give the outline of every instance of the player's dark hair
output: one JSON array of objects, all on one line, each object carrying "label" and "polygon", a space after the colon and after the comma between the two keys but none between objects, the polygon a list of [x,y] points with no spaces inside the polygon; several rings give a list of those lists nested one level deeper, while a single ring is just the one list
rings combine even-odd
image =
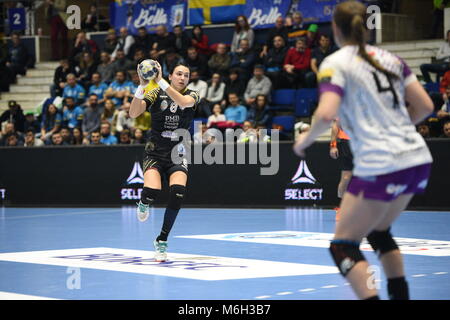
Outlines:
[{"label": "player's dark hair", "polygon": [[186,67],[189,71],[191,74],[191,69],[186,63],[180,62],[176,64],[169,70],[169,74],[171,74],[172,75],[177,67],[181,66]]},{"label": "player's dark hair", "polygon": [[336,25],[340,30],[344,38],[351,43],[358,45],[358,54],[367,62],[376,69],[386,75],[396,79],[400,76],[390,71],[385,69],[382,65],[369,55],[365,49],[365,45],[367,40],[367,36],[366,23],[367,19],[366,6],[359,2],[354,0],[341,3],[337,5],[334,12],[333,19]]}]

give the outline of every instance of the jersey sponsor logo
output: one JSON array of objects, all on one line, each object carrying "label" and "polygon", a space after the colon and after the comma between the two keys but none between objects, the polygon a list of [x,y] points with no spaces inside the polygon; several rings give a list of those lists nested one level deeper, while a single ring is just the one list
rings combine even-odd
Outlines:
[{"label": "jersey sponsor logo", "polygon": [[311,200],[313,201],[322,200],[323,194],[323,189],[314,177],[309,169],[305,160],[301,160],[296,172],[294,176],[289,183],[289,187],[285,189],[285,200]]},{"label": "jersey sponsor logo", "polygon": [[[212,240],[232,241],[241,242],[258,243],[284,245],[301,246],[324,248],[329,248],[330,242],[334,238],[334,233],[299,232],[300,231],[270,231],[266,232],[239,233],[219,234],[201,235],[177,236],[180,238],[186,238]],[[450,241],[408,238],[396,238],[395,239],[403,255],[404,254],[431,256],[450,256]],[[361,244],[360,249],[364,251],[373,251],[369,243],[364,239]]]},{"label": "jersey sponsor logo", "polygon": [[75,249],[4,253],[0,255],[0,261],[5,261],[84,268],[143,274],[212,281],[288,276],[327,274],[335,274],[338,270],[333,266],[325,266],[309,264],[279,262],[273,261],[198,255],[174,253],[168,253],[168,261],[162,263],[154,261],[154,253],[147,250],[133,250],[113,248],[83,248]]},{"label": "jersey sponsor logo", "polygon": [[167,100],[164,100],[161,102],[161,106],[160,107],[163,112],[166,108],[167,110],[168,104]]}]

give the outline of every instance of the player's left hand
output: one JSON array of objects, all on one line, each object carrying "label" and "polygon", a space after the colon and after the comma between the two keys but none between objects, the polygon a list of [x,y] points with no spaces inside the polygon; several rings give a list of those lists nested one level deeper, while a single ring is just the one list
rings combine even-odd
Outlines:
[{"label": "player's left hand", "polygon": [[308,132],[304,132],[299,135],[296,141],[293,146],[293,150],[296,155],[302,158],[306,157],[305,156],[305,149],[310,146],[309,145],[307,141]]},{"label": "player's left hand", "polygon": [[156,82],[160,81],[162,78],[162,68],[159,63],[159,62],[155,60],[156,64],[156,69],[157,67],[158,72],[154,80]]}]

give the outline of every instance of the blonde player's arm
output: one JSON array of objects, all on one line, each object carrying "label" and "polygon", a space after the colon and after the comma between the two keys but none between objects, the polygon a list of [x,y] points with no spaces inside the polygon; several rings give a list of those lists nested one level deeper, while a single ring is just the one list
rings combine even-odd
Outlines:
[{"label": "blonde player's arm", "polygon": [[146,86],[148,85],[149,81],[144,80],[141,76],[140,72],[138,67],[137,72],[139,77],[140,83],[139,87],[136,90],[135,95],[132,101],[130,106],[129,113],[130,117],[134,119],[138,117],[143,113],[145,112],[147,105],[146,107],[146,102],[143,100],[145,96],[144,91]]},{"label": "blonde player's arm", "polygon": [[407,109],[410,116],[411,120],[415,125],[421,122],[429,116],[434,110],[434,105],[431,99],[420,83],[418,81],[414,81],[406,86],[405,95],[405,99],[409,105]]},{"label": "blonde player's arm", "polygon": [[332,124],[331,130],[330,149],[330,157],[334,159],[337,159],[339,155],[338,153],[337,142],[337,136],[339,131],[338,120],[334,120]]},{"label": "blonde player's arm", "polygon": [[341,102],[341,96],[337,93],[331,91],[327,91],[322,93],[320,97],[319,105],[317,109],[314,114],[315,121],[310,130],[304,133],[300,134],[293,148],[295,153],[300,157],[304,157],[304,150],[310,146],[318,137],[330,127],[332,121],[336,119],[338,110]]}]

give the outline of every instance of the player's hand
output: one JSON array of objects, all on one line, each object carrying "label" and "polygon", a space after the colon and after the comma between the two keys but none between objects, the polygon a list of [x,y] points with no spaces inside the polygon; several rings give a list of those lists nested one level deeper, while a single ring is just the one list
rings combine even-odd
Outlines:
[{"label": "player's hand", "polygon": [[139,63],[137,67],[137,73],[139,78],[140,84],[140,85],[145,87],[146,86],[148,85],[149,81],[144,79],[141,74],[139,67]]},{"label": "player's hand", "polygon": [[296,155],[302,158],[306,157],[305,156],[305,152],[306,148],[308,148],[310,144],[307,139],[308,135],[308,132],[304,132],[299,135],[294,145],[293,146],[293,150]]},{"label": "player's hand", "polygon": [[339,155],[339,152],[337,147],[331,147],[330,150],[330,157],[334,159],[337,159]]},{"label": "player's hand", "polygon": [[162,78],[162,69],[158,61],[154,60],[156,63],[156,67],[158,71],[158,72],[154,80],[156,82],[160,81]]}]

